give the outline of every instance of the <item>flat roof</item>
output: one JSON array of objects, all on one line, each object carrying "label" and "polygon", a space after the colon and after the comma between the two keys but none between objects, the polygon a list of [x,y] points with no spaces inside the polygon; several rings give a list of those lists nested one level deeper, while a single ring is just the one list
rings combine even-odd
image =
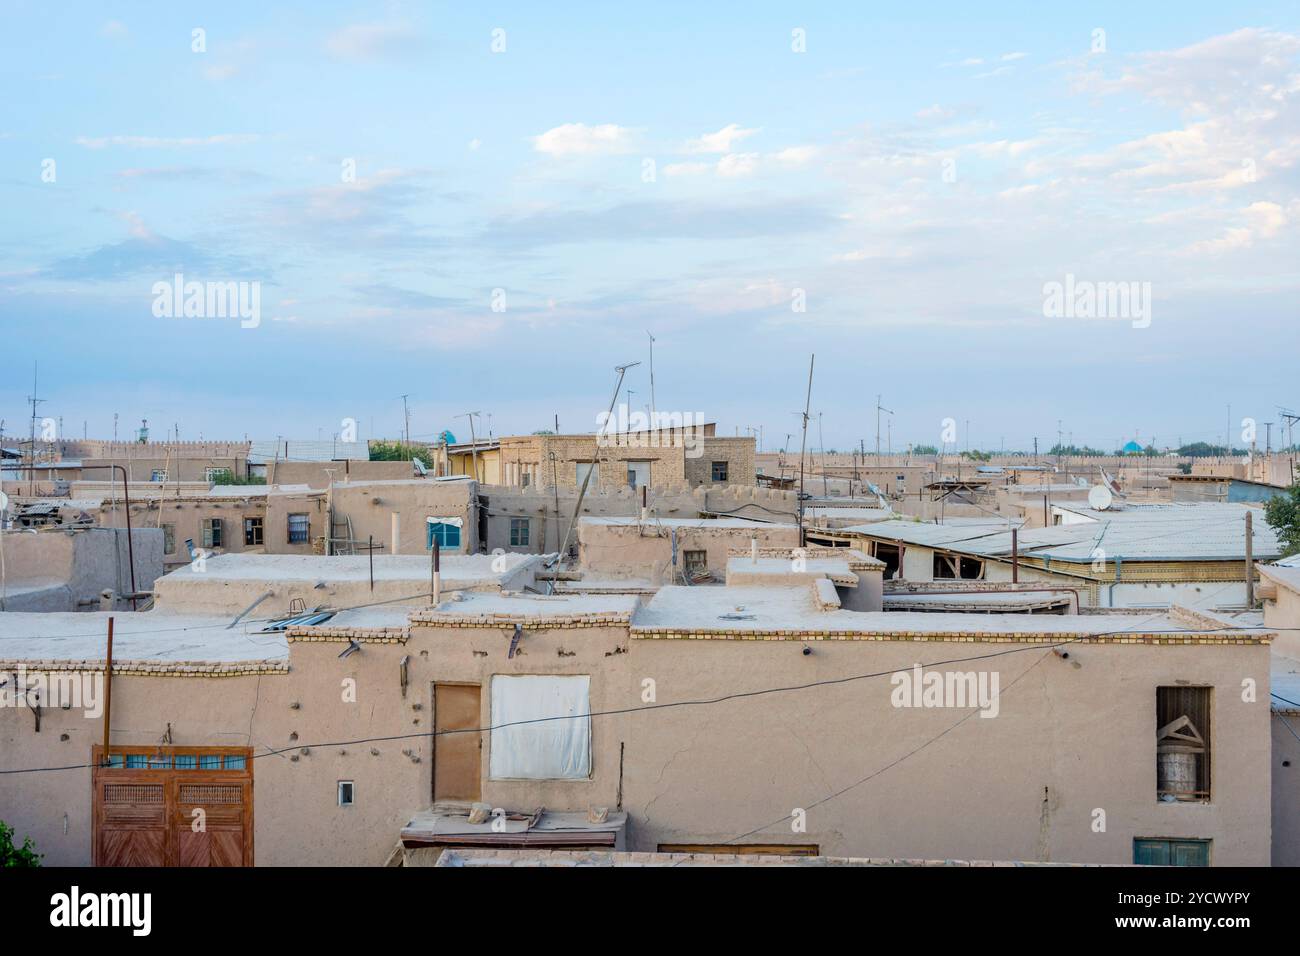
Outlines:
[{"label": "flat roof", "polygon": [[662,518],[651,515],[644,522],[637,516],[584,516],[579,519],[579,525],[620,526],[634,526],[643,524],[649,526],[660,526],[674,528],[721,529],[798,528],[794,523],[779,523],[735,517],[725,518]]},{"label": "flat roof", "polygon": [[970,640],[1044,640],[1110,637],[1134,639],[1154,637],[1172,644],[1191,640],[1215,642],[1271,640],[1272,632],[1258,628],[1191,630],[1167,613],[1124,615],[1029,615],[1025,614],[866,612],[820,609],[811,586],[765,587],[730,586],[717,588],[665,586],[633,616],[631,632],[634,637],[682,636],[705,637],[785,636],[806,638],[852,636],[867,639]]},{"label": "flat roof", "polygon": [[0,661],[103,662],[106,652],[108,617],[114,617],[114,660],[124,666],[131,661],[224,663],[287,660],[288,652],[284,633],[258,633],[264,625],[261,621],[243,621],[228,629],[233,615],[197,615],[155,610],[142,612],[0,612]]},{"label": "flat roof", "polygon": [[960,612],[964,607],[985,608],[1038,608],[1073,604],[1073,595],[1067,591],[1045,589],[1033,591],[990,591],[960,590],[950,593],[930,591],[908,592],[902,591],[886,592],[882,600],[886,608],[897,610],[906,610],[916,607],[946,609]]},{"label": "flat roof", "polygon": [[412,623],[492,624],[498,622],[511,623],[550,619],[580,620],[607,622],[616,619],[627,620],[640,602],[636,594],[570,594],[536,595],[525,593],[462,592],[436,605],[409,609]]},{"label": "flat roof", "polygon": [[[370,557],[363,555],[333,556],[242,553],[228,553],[207,558],[202,571],[197,571],[193,564],[187,564],[163,576],[172,581],[192,581],[341,582],[361,582],[370,580]],[[440,559],[440,575],[444,585],[496,581],[525,565],[541,562],[543,555],[506,553],[498,555],[474,554],[443,554]],[[375,581],[411,581],[427,588],[430,580],[430,558],[426,555],[398,555],[376,554],[372,560]]]}]

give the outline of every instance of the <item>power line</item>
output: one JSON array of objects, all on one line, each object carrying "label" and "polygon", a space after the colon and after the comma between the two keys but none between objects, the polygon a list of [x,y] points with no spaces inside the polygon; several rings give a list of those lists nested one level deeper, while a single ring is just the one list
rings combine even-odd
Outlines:
[{"label": "power line", "polygon": [[[471,733],[486,733],[510,727],[557,721],[617,716],[683,707],[710,706],[731,701],[838,685],[900,673],[897,667],[888,670],[866,673],[799,684],[732,693],[712,698],[649,704],[624,708],[575,714],[560,715],[505,722],[482,727],[364,738],[342,741],[314,743],[295,743],[294,746],[252,755],[251,760],[313,747],[320,748],[443,736]],[[1093,638],[1134,633],[1130,629],[1088,635],[1048,644],[1036,644],[973,656],[930,662],[924,665],[932,668],[1000,657],[1032,650],[1053,651],[1061,647],[1087,641]],[[67,766],[0,770],[0,775],[71,770],[92,768],[94,764],[87,763]],[[1037,662],[1007,685],[1012,686],[1032,668]],[[1186,633],[1183,631],[1153,632],[1154,633]],[[947,730],[959,725],[963,721],[959,721]],[[1241,629],[1225,628],[1228,632]],[[933,739],[917,750],[924,749]],[[1149,621],[1160,615],[1152,615]]]}]

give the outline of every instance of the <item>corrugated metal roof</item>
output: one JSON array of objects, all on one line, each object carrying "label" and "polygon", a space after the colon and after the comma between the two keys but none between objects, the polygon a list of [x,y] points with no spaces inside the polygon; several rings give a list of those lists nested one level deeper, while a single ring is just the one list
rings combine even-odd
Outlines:
[{"label": "corrugated metal roof", "polygon": [[[1245,505],[1220,503],[1175,503],[1148,505],[1127,505],[1123,510],[1101,511],[1071,507],[1070,512],[1092,519],[1083,523],[1019,531],[1018,545],[1022,554],[1075,564],[1092,562],[1097,548],[1104,552],[1104,560],[1191,561],[1245,560]],[[980,528],[898,522],[884,522],[845,529],[874,537],[983,556],[1010,556],[1011,536],[1004,525]],[[1255,559],[1269,561],[1282,553],[1275,531],[1264,521],[1261,509],[1254,509],[1252,544]]]},{"label": "corrugated metal roof", "polygon": [[262,629],[262,633],[282,632],[293,626],[313,626],[329,620],[335,615],[335,611],[324,611],[322,612],[314,612],[273,622]]}]

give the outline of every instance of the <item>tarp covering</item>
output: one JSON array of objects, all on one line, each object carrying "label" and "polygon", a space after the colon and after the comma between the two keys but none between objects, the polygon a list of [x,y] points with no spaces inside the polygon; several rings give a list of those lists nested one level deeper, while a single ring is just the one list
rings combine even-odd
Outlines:
[{"label": "tarp covering", "polygon": [[[590,749],[589,676],[496,676],[492,677],[491,697],[490,777],[496,779],[580,779],[590,776],[591,758]],[[571,715],[582,715],[571,719],[542,719]]]}]

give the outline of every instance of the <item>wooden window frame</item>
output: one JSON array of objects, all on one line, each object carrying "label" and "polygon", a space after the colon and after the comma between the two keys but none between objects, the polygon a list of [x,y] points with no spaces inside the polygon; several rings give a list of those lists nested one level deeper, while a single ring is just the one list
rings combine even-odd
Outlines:
[{"label": "wooden window frame", "polygon": [[224,548],[224,532],[223,519],[219,517],[206,517],[201,520],[201,532],[202,548]]},{"label": "wooden window frame", "polygon": [[529,518],[510,517],[509,543],[511,547],[526,547],[530,545],[531,522]]}]

